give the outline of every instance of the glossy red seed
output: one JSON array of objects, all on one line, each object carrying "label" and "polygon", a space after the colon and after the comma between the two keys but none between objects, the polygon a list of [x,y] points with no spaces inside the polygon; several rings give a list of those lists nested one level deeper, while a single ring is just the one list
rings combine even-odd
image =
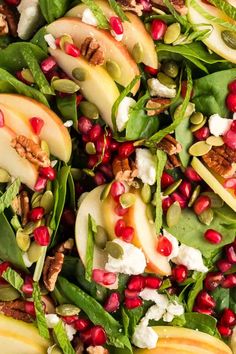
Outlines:
[{"label": "glossy red seed", "polygon": [[78,318],[73,324],[73,325],[76,330],[81,332],[88,329],[90,326],[90,321],[88,319],[82,318]]},{"label": "glossy red seed", "polygon": [[182,265],[176,265],[172,270],[172,275],[174,279],[177,283],[181,283],[185,281],[187,278],[188,274],[188,270],[186,266]]},{"label": "glossy red seed", "polygon": [[121,237],[122,235],[123,230],[126,226],[125,221],[121,219],[120,219],[116,222],[115,227],[115,233],[117,237]]},{"label": "glossy red seed", "polygon": [[126,308],[131,310],[132,309],[137,308],[141,306],[142,306],[143,303],[142,299],[137,297],[138,298],[125,298],[124,303],[124,304]]},{"label": "glossy red seed", "polygon": [[157,248],[157,252],[164,256],[168,257],[171,253],[173,248],[172,244],[169,240],[169,239],[164,236],[160,236],[158,241]]},{"label": "glossy red seed", "polygon": [[125,142],[121,144],[118,148],[118,155],[120,159],[125,159],[129,157],[135,150],[135,148],[132,142]]},{"label": "glossy red seed", "polygon": [[102,326],[101,326],[98,325],[91,328],[91,336],[92,344],[94,347],[99,346],[104,346],[106,344],[107,338],[106,333]]},{"label": "glossy red seed", "polygon": [[66,54],[71,56],[74,57],[79,57],[81,54],[80,49],[76,46],[73,44],[69,43],[65,43],[64,48],[64,50]]},{"label": "glossy red seed", "polygon": [[4,127],[5,124],[4,119],[4,112],[3,114],[2,110],[0,110],[0,128]]},{"label": "glossy red seed", "polygon": [[218,323],[217,328],[219,332],[222,337],[226,337],[226,338],[231,336],[232,334],[232,329],[226,326],[224,326],[220,324],[219,325]]},{"label": "glossy red seed", "polygon": [[62,319],[66,324],[71,325],[73,324],[78,320],[78,316],[76,315],[72,315],[70,316],[63,316]]},{"label": "glossy red seed", "polygon": [[42,71],[46,74],[51,71],[55,69],[57,67],[57,63],[54,58],[50,56],[50,57],[47,58],[41,62],[40,66]]},{"label": "glossy red seed", "polygon": [[41,167],[39,170],[39,172],[40,176],[48,179],[51,181],[55,180],[56,176],[56,170],[50,166],[46,167]]},{"label": "glossy red seed", "polygon": [[99,124],[95,124],[90,130],[88,134],[89,134],[90,141],[95,142],[96,142],[96,140],[100,137],[103,132],[102,128]]},{"label": "glossy red seed", "polygon": [[196,215],[199,215],[206,210],[211,207],[211,201],[209,197],[204,195],[202,195],[198,197],[193,206],[193,209]]},{"label": "glossy red seed", "polygon": [[92,276],[93,281],[95,281],[97,283],[102,283],[104,278],[105,271],[100,269],[93,269]]},{"label": "glossy red seed", "polygon": [[183,197],[180,193],[176,192],[175,192],[171,194],[171,198],[173,202],[177,201],[180,205],[181,209],[183,209],[187,207],[187,202],[186,198]]},{"label": "glossy red seed", "polygon": [[230,129],[230,131],[229,129],[227,133],[226,131],[226,133],[223,137],[224,142],[230,149],[235,150],[236,150],[236,132],[235,132]]},{"label": "glossy red seed", "polygon": [[109,151],[105,151],[103,155],[98,155],[100,161],[101,158],[102,163],[105,164],[109,163],[111,159],[111,155]]},{"label": "glossy red seed", "polygon": [[236,93],[236,80],[231,81],[228,85],[229,92],[230,91],[234,93]]},{"label": "glossy red seed", "polygon": [[100,154],[103,153],[104,149],[107,149],[108,145],[107,147],[107,141],[106,136],[105,138],[103,133],[97,140],[96,143],[96,152]]},{"label": "glossy red seed", "polygon": [[216,304],[216,303],[213,297],[205,291],[200,291],[196,299],[196,303],[199,308],[215,308]]},{"label": "glossy red seed", "polygon": [[110,16],[109,22],[112,29],[117,35],[119,35],[123,34],[124,31],[121,19],[117,16],[112,16],[111,18]]},{"label": "glossy red seed", "polygon": [[43,207],[37,207],[33,209],[32,209],[29,214],[29,219],[34,222],[35,222],[42,219],[44,215],[45,211]]},{"label": "glossy red seed", "polygon": [[187,181],[183,181],[180,185],[179,187],[179,191],[180,191],[184,198],[189,199],[191,195],[192,187],[191,183]]},{"label": "glossy red seed", "polygon": [[116,282],[117,278],[116,274],[111,272],[106,272],[104,273],[103,282],[102,281],[103,285],[107,286],[108,285],[112,285]]},{"label": "glossy red seed", "polygon": [[167,24],[163,21],[158,19],[156,19],[152,21],[151,26],[151,35],[153,39],[154,40],[159,40],[163,38],[167,28]]},{"label": "glossy red seed", "polygon": [[76,218],[74,211],[70,209],[66,208],[63,211],[61,219],[61,221],[64,225],[74,227]]},{"label": "glossy red seed", "polygon": [[111,139],[110,144],[110,150],[113,151],[117,151],[120,144],[120,143],[116,141],[113,139]]},{"label": "glossy red seed", "polygon": [[208,272],[204,281],[204,288],[209,291],[212,291],[216,289],[221,284],[224,279],[224,277],[222,273],[220,272]]},{"label": "glossy red seed", "polygon": [[[187,81],[182,81],[181,86],[181,95],[184,99],[185,98],[187,91]],[[192,98],[194,93],[192,89],[190,96]]]},{"label": "glossy red seed", "polygon": [[235,120],[231,123],[230,130],[232,130],[234,132],[236,132],[236,120]]},{"label": "glossy red seed", "polygon": [[230,268],[231,270],[232,264],[230,262],[224,259],[220,259],[222,260],[217,261],[217,266],[219,270],[223,273],[227,272]]},{"label": "glossy red seed", "polygon": [[164,171],[161,178],[161,186],[162,190],[166,188],[172,184],[174,183],[174,179],[171,175]]},{"label": "glossy red seed", "polygon": [[33,292],[33,285],[28,283],[24,283],[26,284],[23,284],[22,289],[21,289],[25,295],[31,296]]},{"label": "glossy red seed", "polygon": [[234,112],[236,112],[236,93],[231,92],[231,93],[228,94],[226,98],[226,105],[229,111]]},{"label": "glossy red seed", "polygon": [[194,312],[197,312],[205,315],[209,315],[209,316],[213,314],[214,310],[211,308],[201,308],[197,306],[194,306],[193,309]]},{"label": "glossy red seed", "polygon": [[236,189],[236,178],[229,178],[225,180],[223,184],[224,188],[231,189]]},{"label": "glossy red seed", "polygon": [[83,99],[83,96],[81,94],[77,94],[76,97],[76,106],[78,107],[80,103]]},{"label": "glossy red seed", "polygon": [[190,181],[191,182],[200,182],[202,179],[201,178],[197,173],[192,167],[187,167],[184,174],[185,174],[185,175]]},{"label": "glossy red seed", "polygon": [[5,261],[5,262],[0,263],[0,275],[1,277],[3,273],[11,266],[9,262]]},{"label": "glossy red seed", "polygon": [[33,132],[37,135],[39,135],[44,125],[44,120],[38,117],[33,117],[29,119]]},{"label": "glossy red seed", "polygon": [[128,226],[124,227],[121,231],[121,236],[122,240],[128,243],[131,243],[133,241],[134,235],[134,228],[130,226]]},{"label": "glossy red seed", "polygon": [[20,4],[21,0],[5,0],[5,2],[7,5],[14,6],[18,6]]},{"label": "glossy red seed", "polygon": [[98,162],[98,156],[94,155],[90,155],[88,156],[87,167],[89,168],[93,168]]},{"label": "glossy red seed", "polygon": [[232,288],[236,287],[236,274],[229,274],[227,275],[226,275],[224,280],[222,281],[221,286],[224,288]]},{"label": "glossy red seed", "polygon": [[213,244],[219,244],[222,240],[222,235],[218,232],[217,231],[212,229],[208,229],[204,234],[204,238],[209,242]]},{"label": "glossy red seed", "polygon": [[39,176],[34,187],[34,190],[38,192],[42,192],[46,187],[48,179],[43,177],[41,177]]},{"label": "glossy red seed", "polygon": [[97,186],[102,185],[106,183],[106,179],[102,172],[97,171],[95,174],[94,178],[93,178],[95,183]]},{"label": "glossy red seed", "polygon": [[33,232],[34,238],[36,243],[42,246],[48,246],[50,242],[50,235],[48,229],[48,227],[44,226],[38,226]]},{"label": "glossy red seed", "polygon": [[87,134],[89,133],[93,126],[93,125],[90,119],[86,118],[88,117],[81,116],[78,120],[78,127],[79,131],[83,134]]},{"label": "glossy red seed", "polygon": [[125,194],[125,187],[123,183],[121,182],[116,181],[114,182],[113,182],[111,186],[110,193],[114,200],[118,200],[116,199],[119,198],[124,192]]},{"label": "glossy red seed", "polygon": [[158,69],[150,67],[151,66],[145,66],[144,68],[145,72],[146,72],[151,75],[154,76],[156,76],[158,72]]},{"label": "glossy red seed", "polygon": [[162,200],[162,208],[164,212],[168,212],[167,211],[169,208],[173,203],[174,201],[170,198],[172,197],[166,197],[166,198]]},{"label": "glossy red seed", "polygon": [[162,279],[158,278],[159,277],[150,276],[146,276],[144,279],[144,283],[146,288],[155,289],[159,289],[161,287],[162,283]]},{"label": "glossy red seed", "polygon": [[120,294],[117,292],[113,292],[115,293],[110,294],[106,300],[104,305],[104,309],[108,312],[111,313],[115,312],[119,309],[120,303]]},{"label": "glossy red seed", "polygon": [[220,320],[220,324],[225,325],[223,326],[228,326],[230,327],[235,325],[236,323],[236,316],[235,312],[228,308],[225,308],[222,313]]},{"label": "glossy red seed", "polygon": [[137,298],[139,294],[139,291],[132,290],[126,289],[125,288],[124,294],[126,298]]},{"label": "glossy red seed", "polygon": [[124,216],[129,210],[129,208],[124,208],[118,203],[115,207],[114,211],[116,215],[120,216]]},{"label": "glossy red seed", "polygon": [[205,140],[210,136],[210,131],[208,127],[204,126],[202,127],[193,133],[194,137],[198,140],[200,141]]},{"label": "glossy red seed", "polygon": [[99,169],[107,178],[112,179],[114,176],[112,171],[112,167],[111,164],[107,163],[109,164],[100,164],[98,168],[99,168]]},{"label": "glossy red seed", "polygon": [[33,302],[29,301],[25,301],[24,308],[25,306],[25,312],[31,316],[34,317],[36,316],[35,307]]},{"label": "glossy red seed", "polygon": [[135,275],[131,276],[127,284],[127,288],[132,291],[137,291],[139,292],[144,289],[145,285],[145,278],[143,276],[139,275]]},{"label": "glossy red seed", "polygon": [[229,245],[225,246],[225,251],[226,257],[229,262],[233,264],[236,264],[236,254],[235,249],[233,245]]},{"label": "glossy red seed", "polygon": [[84,344],[84,345],[88,346],[92,345],[92,339],[91,332],[91,328],[90,328],[86,330],[85,330],[80,333],[80,339]]}]

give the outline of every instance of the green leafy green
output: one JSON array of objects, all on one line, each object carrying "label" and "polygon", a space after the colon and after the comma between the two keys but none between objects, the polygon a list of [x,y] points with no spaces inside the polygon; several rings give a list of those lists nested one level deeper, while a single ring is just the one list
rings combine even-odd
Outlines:
[{"label": "green leafy green", "polygon": [[68,176],[68,182],[69,198],[69,204],[71,209],[75,211],[76,209],[76,200],[75,185],[73,177],[71,171],[70,172]]},{"label": "green leafy green", "polygon": [[45,40],[44,36],[47,34],[46,27],[45,25],[44,27],[43,27],[39,29],[31,40],[31,43],[36,45],[36,46],[41,48],[45,53],[46,55],[48,51],[48,46],[46,41]]},{"label": "green leafy green", "polygon": [[183,166],[187,168],[190,158],[190,156],[188,152],[189,148],[193,143],[194,140],[193,135],[190,129],[189,130],[190,123],[188,118],[185,118],[176,128],[175,133],[175,137],[178,142],[182,145],[182,149],[179,154],[179,157]]},{"label": "green leafy green", "polygon": [[129,20],[122,8],[116,0],[108,0],[111,8],[112,8],[119,18],[123,21],[129,21]]},{"label": "green leafy green", "polygon": [[163,0],[164,5],[167,7],[170,12],[174,17],[186,30],[191,28],[191,26],[189,22],[187,20],[185,16],[181,16],[175,9],[171,2],[168,0]]},{"label": "green leafy green", "polygon": [[98,22],[98,27],[102,28],[103,29],[109,29],[109,24],[106,17],[103,12],[102,10],[97,3],[92,0],[81,0],[83,3],[87,5],[92,12],[96,18]]},{"label": "green leafy green", "polygon": [[133,334],[137,325],[141,319],[144,314],[144,310],[143,306],[140,306],[140,307],[133,309],[130,310],[126,309],[126,315],[128,316],[129,320],[129,326],[128,331],[130,336],[132,337]]},{"label": "green leafy green", "polygon": [[71,95],[63,97],[57,96],[56,99],[57,107],[65,121],[68,120],[72,120],[74,129],[78,131],[77,116],[76,93]]},{"label": "green leafy green", "polygon": [[217,323],[217,321],[214,317],[194,312],[190,312],[192,313],[185,313],[185,321],[184,327],[191,329],[197,330],[208,334],[214,336],[219,337],[218,334],[216,327]]},{"label": "green leafy green", "polygon": [[196,281],[190,291],[188,295],[187,302],[187,311],[190,312],[192,311],[194,304],[196,298],[198,294],[203,288],[203,281],[205,277],[205,274],[203,273],[198,273],[198,276]]},{"label": "green leafy green", "polygon": [[63,325],[63,321],[62,323],[61,319],[53,329],[54,334],[58,343],[62,350],[64,354],[75,354],[75,352],[69,340]]},{"label": "green leafy green", "polygon": [[129,334],[129,327],[130,319],[126,312],[126,311],[123,306],[121,310],[122,320],[123,325],[124,333],[127,337]]},{"label": "green leafy green", "polygon": [[36,282],[38,282],[40,280],[42,273],[45,260],[46,256],[47,248],[47,246],[43,246],[42,245],[43,249],[42,253],[40,257],[36,263],[36,264],[33,276],[33,280]]},{"label": "green leafy green", "polygon": [[68,9],[71,2],[70,0],[39,0],[39,3],[41,11],[45,19],[48,23],[51,23],[52,22],[58,18],[62,17]]},{"label": "green leafy green", "polygon": [[88,228],[87,245],[86,252],[85,271],[85,276],[86,280],[91,281],[92,272],[93,266],[94,244],[94,235],[97,231],[97,228],[95,220],[94,220],[90,214],[88,216]]},{"label": "green leafy green", "polygon": [[236,212],[232,209],[226,204],[225,204],[220,208],[218,208],[214,209],[214,213],[215,213],[220,216],[223,220],[222,223],[225,224],[235,224],[236,222]]},{"label": "green leafy green", "polygon": [[210,4],[211,3],[217,7],[217,8],[221,10],[230,17],[235,20],[236,20],[236,11],[235,6],[231,5],[229,2],[222,0],[210,0]]},{"label": "green leafy green", "polygon": [[7,189],[3,195],[1,195],[0,200],[0,214],[7,208],[11,205],[13,201],[19,192],[21,184],[20,180],[18,177]]},{"label": "green leafy green", "polygon": [[156,215],[155,222],[156,230],[156,234],[159,235],[161,227],[162,227],[162,216],[163,214],[161,196],[161,179],[162,175],[167,159],[166,153],[160,150],[157,150],[156,157],[157,157],[156,174],[156,179],[157,183],[156,188]]},{"label": "green leafy green", "polygon": [[50,337],[49,331],[47,325],[46,318],[44,312],[41,296],[41,293],[39,285],[37,282],[34,282],[33,285],[33,291],[32,298],[33,298],[36,315],[36,321],[38,330],[40,335],[46,339],[49,339]]},{"label": "green leafy green", "polygon": [[229,308],[235,312],[236,310],[236,292],[234,288],[230,289],[226,289],[221,287],[217,287],[212,293],[211,295],[212,295],[216,302],[216,311],[219,312],[223,311],[225,308]]},{"label": "green leafy green", "polygon": [[24,283],[24,281],[23,279],[16,271],[9,267],[2,275],[3,278],[17,290],[20,292],[22,292],[22,287]]}]

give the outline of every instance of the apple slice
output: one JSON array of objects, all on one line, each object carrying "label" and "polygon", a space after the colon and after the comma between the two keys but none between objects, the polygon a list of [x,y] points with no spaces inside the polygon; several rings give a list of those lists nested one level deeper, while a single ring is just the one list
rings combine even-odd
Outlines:
[{"label": "apple slice", "polygon": [[[223,31],[227,29],[205,18],[202,13],[195,8],[191,0],[187,0],[188,12],[188,19],[192,24],[201,26],[203,23],[205,27],[206,23],[212,26],[212,31],[209,36],[205,39],[203,41],[207,47],[222,57],[236,64],[236,59],[235,50],[227,46],[222,39],[221,34],[222,30]],[[236,25],[236,21],[233,20],[225,14],[222,11],[211,5],[199,0],[194,0],[198,6],[199,6],[206,12],[210,15],[216,17],[214,18],[222,19],[226,22]]]},{"label": "apple slice", "polygon": [[[136,196],[135,204],[130,208],[128,212],[124,217],[126,224],[133,227],[135,231],[133,243],[135,246],[141,248],[144,253],[145,254],[148,266],[147,267],[147,271],[153,272],[162,275],[171,275],[171,268],[167,258],[161,255],[156,251],[157,241],[158,240],[155,231],[155,226],[149,222],[146,213],[146,204],[143,202],[139,192],[135,191],[134,192]],[[115,239],[115,234],[114,230],[116,221],[120,218],[114,213],[115,207],[115,203],[112,197],[109,195],[104,201],[102,207],[103,215],[106,215],[105,222],[105,227],[111,239]]]},{"label": "apple slice", "polygon": [[[22,114],[27,117],[29,126],[31,129],[31,125],[29,119],[33,117],[37,117],[41,118],[45,122],[39,135],[39,138],[46,141],[49,147],[51,154],[63,161],[68,162],[70,158],[72,149],[72,144],[70,135],[66,127],[64,126],[62,121],[54,112],[44,105],[31,98],[15,94],[0,94],[0,103],[5,104],[12,108],[20,114]],[[10,126],[11,129],[14,130],[14,126]]]},{"label": "apple slice", "polygon": [[[128,49],[132,56],[133,49],[136,44],[140,44],[143,50],[143,55],[142,62],[146,65],[151,67],[157,69],[158,64],[157,55],[154,43],[150,35],[147,31],[143,23],[139,18],[139,17],[132,13],[126,11],[126,15],[130,22],[126,21],[123,22],[124,35],[122,41],[122,42]],[[113,16],[117,16],[116,14],[106,1],[102,0],[95,0],[94,2],[98,4],[104,14],[108,19]],[[72,17],[77,17],[82,18],[83,13],[86,8],[89,8],[84,4],[79,4],[70,10],[65,16]]]},{"label": "apple slice", "polygon": [[[130,55],[125,47],[119,42],[114,39],[111,34],[104,30],[99,29],[95,27],[82,22],[79,18],[67,18],[69,17],[59,19],[47,26],[47,32],[51,34],[56,38],[57,38],[65,34],[70,35],[73,39],[74,43],[80,48],[82,44],[87,37],[94,37],[98,42],[102,48],[104,52],[105,61],[110,60],[118,64],[120,71],[120,77],[116,80],[121,86],[125,87],[133,80],[135,76],[139,75],[139,70],[137,65]],[[137,92],[139,88],[140,82],[138,82],[133,89],[133,95]]]},{"label": "apple slice", "polygon": [[33,133],[32,129],[29,124],[28,119],[28,118],[24,116],[21,112],[17,112],[15,109],[4,104],[0,103],[0,112],[1,110],[4,116],[4,121],[6,125],[6,126],[11,127],[17,135],[23,135],[32,140],[36,143],[39,143],[39,139],[38,136]]},{"label": "apple slice", "polygon": [[[113,126],[111,118],[112,107],[115,102],[120,94],[118,89],[115,83],[108,74],[106,70],[101,67],[91,65],[87,61],[82,58],[75,58],[66,54],[60,49],[52,50],[54,49],[49,49],[50,54],[54,57],[59,67],[61,67],[63,71],[79,85],[82,93],[85,98],[92,103],[96,105],[104,121],[112,128]],[[80,81],[74,79],[72,73],[75,68],[80,68],[86,71],[86,80]]]},{"label": "apple slice", "polygon": [[19,177],[21,182],[25,184],[33,190],[35,184],[37,180],[38,174],[36,167],[27,160],[19,156],[15,149],[11,145],[11,141],[17,136],[12,130],[5,126],[0,129],[0,167],[6,170],[12,176],[16,178]]}]

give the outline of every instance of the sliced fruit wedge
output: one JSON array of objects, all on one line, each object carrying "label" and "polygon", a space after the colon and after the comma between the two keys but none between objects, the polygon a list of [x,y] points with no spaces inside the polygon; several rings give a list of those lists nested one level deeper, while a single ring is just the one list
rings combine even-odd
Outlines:
[{"label": "sliced fruit wedge", "polygon": [[37,168],[26,159],[22,158],[11,145],[11,141],[17,136],[12,130],[5,126],[0,129],[0,167],[6,170],[11,176],[15,177],[19,177],[21,182],[25,184],[33,190],[35,184],[37,180],[38,174]]},{"label": "sliced fruit wedge", "polygon": [[[112,107],[115,102],[120,94],[118,89],[115,83],[109,75],[106,70],[101,67],[91,65],[87,61],[80,57],[79,58],[75,58],[66,54],[60,49],[52,50],[54,49],[49,49],[50,54],[54,57],[59,67],[61,67],[64,72],[79,85],[82,93],[85,98],[92,103],[96,105],[104,121],[112,128],[113,126],[111,118]],[[83,81],[75,80],[72,74],[73,70],[77,68],[83,69],[86,74],[86,79]]]},{"label": "sliced fruit wedge", "polygon": [[[128,18],[130,22],[126,21],[122,23],[124,31],[122,42],[128,49],[131,55],[132,55],[134,47],[139,44],[141,46],[143,53],[141,61],[146,65],[156,69],[158,65],[157,54],[155,50],[155,46],[153,41],[150,35],[147,31],[142,21],[135,14],[128,12],[125,13]],[[96,0],[93,2],[97,3],[102,10],[104,14],[108,19],[113,16],[117,16],[116,14],[106,1],[102,0]],[[84,4],[80,4],[71,9],[65,16],[72,17],[77,17],[82,18],[83,12],[88,7]]]},{"label": "sliced fruit wedge", "polygon": [[209,185],[212,190],[222,198],[225,202],[230,207],[236,212],[236,197],[233,190],[227,189],[223,187],[224,179],[218,175],[212,173],[198,158],[194,157],[191,163],[191,164],[194,169],[205,182]]},{"label": "sliced fruit wedge", "polygon": [[[9,107],[13,108],[17,112],[26,116],[28,121],[29,129],[32,129],[29,119],[33,117],[37,117],[43,120],[44,124],[39,135],[39,138],[46,141],[50,149],[50,153],[64,162],[68,162],[70,158],[72,149],[72,144],[70,135],[66,127],[64,126],[62,121],[54,112],[44,105],[30,98],[23,96],[15,94],[0,94],[0,103],[5,104]],[[14,126],[10,126],[11,129],[14,130]]]},{"label": "sliced fruit wedge", "polygon": [[[51,34],[56,38],[60,37],[65,34],[70,35],[73,39],[74,43],[80,48],[82,44],[87,37],[93,37],[97,40],[101,47],[104,52],[105,61],[111,61],[117,64],[120,70],[120,74],[116,81],[121,85],[125,87],[133,80],[135,76],[139,75],[139,70],[137,65],[130,55],[129,53],[122,43],[119,42],[114,39],[111,34],[104,30],[99,29],[95,27],[82,22],[79,18],[61,18],[47,26],[47,32]],[[139,88],[140,82],[138,82],[133,89],[133,93],[135,94]]]},{"label": "sliced fruit wedge", "polygon": [[212,31],[210,35],[205,39],[203,41],[207,47],[222,57],[236,64],[236,50],[231,48],[225,44],[221,36],[221,32],[228,29],[204,17],[203,12],[199,11],[194,7],[194,2],[201,8],[210,15],[215,17],[217,19],[221,19],[228,23],[232,23],[232,24],[236,25],[236,21],[233,20],[221,11],[212,5],[206,3],[200,0],[187,0],[188,12],[188,18],[189,22],[195,25],[199,25],[199,29],[203,23],[202,30],[206,24],[213,26],[212,27]]}]

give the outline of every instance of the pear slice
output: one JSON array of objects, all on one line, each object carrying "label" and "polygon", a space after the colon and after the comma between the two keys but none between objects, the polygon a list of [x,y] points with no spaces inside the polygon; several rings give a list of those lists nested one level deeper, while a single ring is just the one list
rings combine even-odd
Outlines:
[{"label": "pear slice", "polygon": [[[146,65],[151,67],[157,69],[158,63],[157,54],[155,48],[154,42],[149,34],[146,29],[143,23],[138,16],[130,12],[125,12],[126,15],[130,22],[126,21],[122,23],[124,31],[122,42],[128,49],[132,56],[133,49],[136,44],[140,44],[143,50],[143,56],[141,61]],[[93,2],[97,3],[107,18],[108,19],[113,16],[117,16],[113,9],[109,5],[106,1],[102,0],[96,0]],[[82,18],[83,12],[88,7],[84,4],[80,4],[69,10],[65,16],[72,17],[77,17]]]},{"label": "pear slice", "polygon": [[[54,49],[49,49],[50,54],[54,57],[59,67],[71,78],[80,86],[81,92],[86,99],[97,106],[101,116],[106,123],[112,128],[113,126],[111,118],[112,107],[115,102],[120,94],[118,89],[115,83],[108,74],[106,70],[101,67],[91,65],[87,61],[80,57],[79,58],[75,58],[66,54],[60,49],[52,50]],[[79,81],[73,78],[72,73],[75,68],[80,68],[84,70],[86,74],[86,79],[83,81]]]},{"label": "pear slice", "polygon": [[[82,44],[87,37],[93,37],[97,40],[101,47],[104,53],[105,61],[112,61],[119,65],[120,70],[120,74],[116,81],[125,88],[139,73],[139,70],[137,65],[130,55],[126,48],[123,45],[123,44],[115,40],[110,33],[104,30],[99,29],[93,26],[87,24],[83,22],[78,18],[70,18],[66,17],[58,20],[54,22],[47,26],[47,32],[51,34],[56,38],[57,38],[65,34],[70,35],[73,39],[74,43],[80,48]],[[139,88],[140,82],[138,82],[133,89],[133,95],[137,92]]]}]

